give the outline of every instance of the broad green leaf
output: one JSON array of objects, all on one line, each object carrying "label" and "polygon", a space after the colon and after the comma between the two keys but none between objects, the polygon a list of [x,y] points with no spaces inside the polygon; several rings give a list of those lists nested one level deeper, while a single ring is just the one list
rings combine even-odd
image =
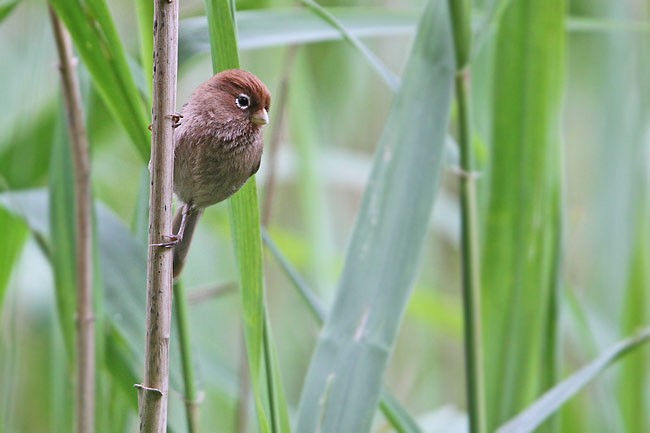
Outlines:
[{"label": "broad green leaf", "polygon": [[303,387],[296,430],[302,433],[356,432],[361,433],[369,431],[380,395],[383,372],[413,283],[443,162],[443,151],[449,112],[454,66],[447,2],[432,1],[422,16],[413,50],[407,65],[401,88],[394,102],[376,153],[371,177],[361,205],[333,308],[326,320]]},{"label": "broad green leaf", "polygon": [[645,329],[636,336],[623,340],[610,348],[593,361],[551,389],[523,412],[499,428],[496,433],[526,433],[534,431],[538,426],[554,413],[573,396],[582,389],[593,379],[615,361],[650,340],[650,329]]},{"label": "broad green leaf", "polygon": [[[243,308],[244,336],[247,348],[248,362],[256,408],[259,428],[263,432],[288,433],[290,428],[288,424],[288,409],[283,395],[279,372],[274,361],[275,356],[267,321],[266,306],[264,296],[264,278],[259,208],[256,183],[254,175],[242,189],[229,200],[231,229],[238,269]],[[206,0],[206,7],[210,36],[213,67],[215,72],[239,67],[239,55],[238,51],[234,1],[228,0]]]},{"label": "broad green leaf", "polygon": [[[297,271],[280,250],[266,230],[262,229],[262,234],[264,242],[267,246],[297,290],[317,322],[322,325],[326,316],[325,309],[314,293]],[[416,422],[396,398],[392,394],[389,389],[383,388],[381,396],[380,407],[383,413],[393,427],[400,433],[422,433]]]},{"label": "broad green leaf", "polygon": [[[97,234],[103,291],[103,308],[105,313],[106,353],[107,366],[117,384],[130,399],[133,409],[137,409],[136,394],[133,389],[134,377],[140,377],[143,363],[144,332],[145,328],[143,311],[145,307],[146,257],[145,243],[139,242],[123,223],[105,205],[97,204],[96,208],[97,222]],[[62,234],[54,234],[50,225],[48,215],[50,206],[63,211],[58,205],[53,204],[45,190],[37,189],[17,192],[0,193],[0,206],[12,214],[24,220],[35,237],[40,240],[47,250],[56,251],[51,239],[60,238]],[[171,375],[170,382],[174,388],[180,389],[180,372],[177,351],[172,351]],[[52,253],[47,253],[51,259]]]},{"label": "broad green leaf", "polygon": [[75,1],[71,0],[53,0],[51,3],[59,17],[63,20],[72,37],[81,58],[90,73],[99,93],[115,118],[122,124],[145,162],[149,160],[150,135],[147,128],[150,117],[131,73],[123,45],[119,37],[106,3],[102,0]]},{"label": "broad green leaf", "polygon": [[564,0],[512,1],[502,16],[497,36],[494,63],[491,139],[492,146],[487,213],[485,220],[482,257],[483,315],[488,421],[488,432],[521,409],[544,390],[546,378],[552,376],[553,365],[547,358],[554,346],[555,307],[553,302],[556,283],[556,262],[559,258],[558,241],[560,166],[560,125],[563,91],[565,33],[564,24]]}]

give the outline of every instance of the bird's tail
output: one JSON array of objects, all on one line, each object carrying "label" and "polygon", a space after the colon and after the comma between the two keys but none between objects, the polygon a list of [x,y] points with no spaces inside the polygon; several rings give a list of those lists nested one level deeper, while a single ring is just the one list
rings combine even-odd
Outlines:
[{"label": "bird's tail", "polygon": [[[184,266],[187,254],[189,250],[193,235],[195,229],[199,219],[203,212],[203,209],[190,208],[189,212],[186,215],[185,229],[180,242],[174,246],[173,259],[173,278],[176,279],[180,274]],[[173,222],[173,233],[178,233],[182,222],[184,205],[178,209]]]}]

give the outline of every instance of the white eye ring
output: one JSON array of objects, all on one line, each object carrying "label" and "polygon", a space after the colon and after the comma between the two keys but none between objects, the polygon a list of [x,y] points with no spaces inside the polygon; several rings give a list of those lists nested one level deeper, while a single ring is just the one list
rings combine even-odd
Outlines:
[{"label": "white eye ring", "polygon": [[237,106],[241,109],[247,109],[250,105],[250,99],[249,95],[241,94],[236,97],[235,102]]}]

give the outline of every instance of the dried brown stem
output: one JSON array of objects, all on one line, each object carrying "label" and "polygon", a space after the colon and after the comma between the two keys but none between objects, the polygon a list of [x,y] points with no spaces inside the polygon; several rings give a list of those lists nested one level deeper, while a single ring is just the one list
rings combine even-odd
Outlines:
[{"label": "dried brown stem", "polygon": [[92,233],[90,167],[89,149],[78,77],[76,71],[77,60],[74,55],[71,38],[61,21],[50,6],[50,15],[59,58],[70,140],[74,165],[75,187],[77,297],[76,380],[76,418],[75,432],[80,433],[94,432],[95,408],[95,358],[94,319],[92,289]]},{"label": "dried brown stem", "polygon": [[[173,138],[173,116],[175,112],[176,98],[178,34],[178,0],[156,0],[154,7],[154,65],[153,92],[150,208],[149,223],[149,244],[163,243],[172,230]],[[169,371],[169,344],[171,321],[172,291],[172,249],[150,245],[147,272],[147,304],[144,382],[138,386],[140,407],[140,433],[162,433],[166,432]]]}]

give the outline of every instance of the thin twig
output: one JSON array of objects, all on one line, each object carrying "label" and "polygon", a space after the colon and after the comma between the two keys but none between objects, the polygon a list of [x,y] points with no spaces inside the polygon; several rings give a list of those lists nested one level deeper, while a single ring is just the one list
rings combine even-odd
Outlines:
[{"label": "thin twig", "polygon": [[[150,211],[149,222],[149,245],[168,241],[165,237],[172,232],[173,133],[173,116],[175,110],[178,44],[178,0],[156,0],[154,7],[154,70],[153,90]],[[147,304],[144,381],[142,385],[138,385],[140,409],[140,433],[162,433],[166,432],[169,371],[169,344],[171,321],[172,293],[172,249],[150,245],[147,272]]]},{"label": "thin twig", "polygon": [[273,116],[274,122],[272,134],[267,148],[269,157],[267,162],[268,174],[266,181],[265,194],[262,206],[262,211],[261,222],[263,227],[268,227],[270,219],[276,181],[278,151],[285,120],[289,83],[296,56],[298,50],[298,46],[290,46],[286,54],[284,61],[284,65],[278,90],[274,98],[276,102]]},{"label": "thin twig", "polygon": [[77,331],[76,348],[77,352],[76,387],[76,433],[89,433],[94,431],[95,415],[95,362],[94,319],[92,287],[92,225],[89,147],[85,125],[79,82],[76,70],[77,59],[75,58],[70,35],[51,7],[49,9],[58,52],[74,166],[75,184],[76,244],[77,309]]}]

